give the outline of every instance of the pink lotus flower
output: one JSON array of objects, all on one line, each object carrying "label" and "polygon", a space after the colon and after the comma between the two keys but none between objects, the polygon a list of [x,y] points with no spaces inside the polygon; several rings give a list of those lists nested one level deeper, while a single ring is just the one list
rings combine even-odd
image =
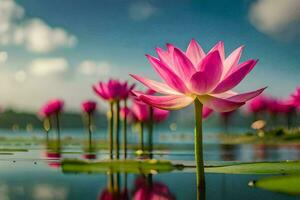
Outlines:
[{"label": "pink lotus flower", "polygon": [[81,106],[84,113],[85,112],[89,114],[94,112],[96,108],[97,104],[95,101],[93,101],[87,100],[89,101],[84,101]]},{"label": "pink lotus flower", "polygon": [[[137,121],[142,122],[146,122],[150,119],[149,106],[146,104],[140,101],[136,100],[134,100],[131,110],[133,117],[134,120]],[[165,120],[169,115],[169,111],[164,110],[156,108],[153,108],[153,118],[154,122],[161,122]]]},{"label": "pink lotus flower", "polygon": [[300,87],[298,87],[295,92],[291,95],[291,103],[296,107],[300,107]]},{"label": "pink lotus flower", "polygon": [[258,60],[249,60],[240,64],[238,63],[243,49],[243,47],[239,47],[226,58],[225,55],[223,42],[220,42],[206,54],[195,40],[191,40],[186,52],[184,52],[170,44],[167,45],[167,51],[157,48],[158,59],[147,54],[148,59],[157,73],[164,82],[162,83],[135,75],[131,76],[156,92],[163,94],[163,96],[159,96],[147,95],[139,92],[135,92],[143,101],[151,105],[162,109],[173,110],[185,107],[192,103],[197,98],[205,106],[218,112],[226,112],[231,111],[239,107],[249,100],[260,94],[265,88],[250,92],[238,94],[230,89],[238,85],[242,80],[254,67]]},{"label": "pink lotus flower", "polygon": [[131,115],[131,111],[128,107],[124,107],[120,109],[120,116],[123,121],[125,118],[125,116],[128,117]]},{"label": "pink lotus flower", "polygon": [[273,115],[288,113],[290,109],[294,108],[288,103],[290,102],[281,100],[271,97],[269,97],[267,103],[267,109],[269,113]]},{"label": "pink lotus flower", "polygon": [[101,81],[93,86],[93,89],[95,93],[105,100],[111,101],[122,100],[127,99],[131,92],[131,91],[134,87],[134,85],[129,86],[127,81],[122,83],[118,80],[114,79],[110,79],[107,83],[105,83]]},{"label": "pink lotus flower", "polygon": [[58,113],[62,111],[64,105],[64,101],[60,99],[54,99],[49,101],[44,105],[43,105],[39,113],[42,117],[48,117],[53,114]]},{"label": "pink lotus flower", "polygon": [[204,119],[208,118],[213,112],[213,110],[209,108],[205,107],[203,109],[202,116]]},{"label": "pink lotus flower", "polygon": [[[202,148],[202,123],[203,105],[217,112],[228,112],[234,110],[243,105],[247,101],[261,94],[265,88],[250,92],[239,94],[231,90],[242,81],[249,72],[253,69],[258,60],[249,60],[239,64],[240,59],[243,47],[235,49],[226,59],[223,42],[220,42],[206,54],[195,40],[192,39],[185,53],[171,44],[167,44],[167,51],[157,47],[158,58],[147,55],[149,61],[164,83],[152,80],[135,75],[130,75],[134,78],[149,88],[161,94],[160,96],[151,95],[140,92],[133,92],[137,97],[144,102],[150,105],[161,109],[172,110],[183,108],[193,103],[195,106],[195,152],[197,183],[197,188],[205,188],[204,166]],[[197,193],[197,199],[205,198],[202,193]]]},{"label": "pink lotus flower", "polygon": [[290,101],[291,100],[280,100],[282,101],[278,101],[278,105],[276,106],[278,106],[277,111],[278,112],[282,114],[287,114],[292,113],[294,112],[296,108],[295,107]]},{"label": "pink lotus flower", "polygon": [[257,113],[265,111],[267,107],[268,101],[266,97],[262,95],[259,95],[249,102],[248,107],[249,112],[253,113]]}]

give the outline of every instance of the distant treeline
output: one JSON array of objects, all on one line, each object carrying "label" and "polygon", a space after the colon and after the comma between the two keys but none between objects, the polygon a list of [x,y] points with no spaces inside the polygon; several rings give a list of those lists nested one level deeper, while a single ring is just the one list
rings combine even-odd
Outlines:
[{"label": "distant treeline", "polygon": [[[28,129],[34,128],[41,129],[43,125],[42,121],[36,114],[25,112],[16,112],[12,110],[7,110],[7,111],[0,113],[0,128],[15,129]],[[61,125],[64,128],[81,128],[84,126],[83,115],[80,113],[70,112],[66,112],[60,115],[60,119]],[[107,123],[106,116],[102,113],[97,113],[96,115],[95,113],[95,118],[94,122],[97,128],[102,128],[106,127]]]}]

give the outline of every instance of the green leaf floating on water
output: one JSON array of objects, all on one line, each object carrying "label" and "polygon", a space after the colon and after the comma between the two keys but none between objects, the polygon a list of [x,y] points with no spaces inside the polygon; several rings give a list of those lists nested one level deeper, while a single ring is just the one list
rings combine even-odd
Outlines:
[{"label": "green leaf floating on water", "polygon": [[283,161],[281,162],[268,162],[246,163],[242,163],[230,165],[220,166],[209,166],[205,168],[205,172],[214,173],[236,174],[300,174],[300,161]]},{"label": "green leaf floating on water", "polygon": [[[180,170],[184,168],[184,165],[174,165],[169,161],[155,160],[111,160],[113,161],[108,160],[95,162],[91,162],[82,160],[77,160],[65,159],[62,163],[62,168],[63,172],[68,173],[105,173],[109,172],[114,173],[118,172],[129,173],[135,173],[139,174],[142,173],[147,174],[152,173],[170,172],[174,170]],[[281,162],[267,162],[245,163],[239,163],[227,165],[215,166],[205,166],[205,172],[210,173],[238,174],[300,174],[300,161],[283,161]]]},{"label": "green leaf floating on water", "polygon": [[80,160],[74,160],[66,159],[62,161],[62,169],[64,173],[109,173],[107,172],[114,173],[119,172],[128,173],[132,173],[141,174],[139,173],[148,174],[152,174],[173,171],[177,167],[169,161],[149,160],[110,160],[95,162],[91,162]]},{"label": "green leaf floating on water", "polygon": [[271,191],[276,192],[278,192],[293,195],[300,195],[300,176],[298,175],[288,175],[290,176],[286,176],[270,177],[261,179],[257,181],[250,182],[249,185]]}]

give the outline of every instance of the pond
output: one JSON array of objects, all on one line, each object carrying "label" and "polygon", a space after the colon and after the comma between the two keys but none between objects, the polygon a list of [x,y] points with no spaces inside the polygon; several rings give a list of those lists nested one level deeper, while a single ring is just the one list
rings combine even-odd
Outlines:
[{"label": "pond", "polygon": [[[72,131],[67,131],[63,137],[60,155],[56,155],[47,150],[46,146],[43,142],[42,133],[30,134],[22,138],[19,136],[26,133],[10,133],[4,134],[5,138],[1,140],[0,157],[0,200],[26,199],[31,200],[70,199],[74,200],[91,199],[108,199],[105,195],[113,180],[113,187],[117,187],[122,194],[126,188],[128,199],[133,199],[137,195],[137,191],[150,182],[155,191],[156,199],[167,199],[190,200],[196,199],[196,181],[194,167],[189,167],[183,170],[177,170],[167,173],[161,173],[150,175],[117,173],[119,174],[101,173],[67,173],[63,171],[61,161],[68,158],[86,160],[93,158],[84,152],[84,144],[82,135],[78,129],[72,138]],[[220,143],[217,138],[209,134],[204,146],[205,154],[205,161],[208,166],[216,163],[261,161],[292,160],[296,160],[300,158],[300,147],[296,145],[254,145],[250,144],[230,145],[225,145]],[[257,180],[271,175],[239,175],[210,173],[206,173],[206,200],[241,200],[255,199],[274,200],[280,200],[284,199],[289,200],[297,199],[300,197],[272,192],[248,186],[248,183],[253,180]],[[193,147],[191,143],[169,143],[165,141],[160,141],[161,146],[154,153],[154,158],[158,160],[170,160],[174,163],[190,166],[194,165]],[[101,149],[97,151],[96,156],[91,162],[101,161],[107,159],[108,155],[106,150]],[[128,153],[130,158],[135,158],[136,154],[132,151]],[[161,136],[156,139],[159,140],[165,137]],[[100,140],[97,137],[94,141]]]}]

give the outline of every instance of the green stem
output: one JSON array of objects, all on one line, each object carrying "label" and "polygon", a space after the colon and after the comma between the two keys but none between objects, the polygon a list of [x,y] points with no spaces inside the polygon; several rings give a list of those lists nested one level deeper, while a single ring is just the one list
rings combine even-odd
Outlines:
[{"label": "green stem", "polygon": [[[48,144],[49,138],[49,133],[50,129],[49,128],[50,124],[49,126],[50,122],[49,117],[46,117],[44,120],[43,125],[44,123],[44,129],[46,132],[46,144]],[[48,125],[48,127],[45,127],[46,122]]]},{"label": "green stem", "polygon": [[114,103],[112,102],[110,102],[110,106],[109,121],[109,151],[110,159],[113,159],[113,130],[114,126],[113,128],[114,111]]},{"label": "green stem", "polygon": [[203,106],[197,97],[194,102],[195,108],[195,153],[196,169],[197,189],[197,200],[201,200],[205,199],[205,179],[204,170],[203,151],[203,147],[202,128],[202,110]]},{"label": "green stem", "polygon": [[153,157],[153,126],[154,122],[153,111],[153,107],[149,106],[149,115],[148,130],[148,140],[149,156],[151,160]]},{"label": "green stem", "polygon": [[58,111],[55,115],[56,119],[57,133],[58,148],[59,146],[60,148],[60,126],[59,117],[59,113]]},{"label": "green stem", "polygon": [[116,103],[116,158],[119,159],[120,157],[119,153],[120,145],[120,103],[119,99]]},{"label": "green stem", "polygon": [[127,116],[126,112],[127,108],[127,100],[124,100],[124,105],[125,113],[123,123],[123,141],[124,155],[124,159],[128,158],[127,157]]},{"label": "green stem", "polygon": [[143,153],[144,149],[144,123],[142,122],[140,122],[140,149]]},{"label": "green stem", "polygon": [[91,151],[92,147],[92,137],[91,122],[91,115],[93,114],[89,113],[88,114],[88,127],[89,141],[89,151]]}]

